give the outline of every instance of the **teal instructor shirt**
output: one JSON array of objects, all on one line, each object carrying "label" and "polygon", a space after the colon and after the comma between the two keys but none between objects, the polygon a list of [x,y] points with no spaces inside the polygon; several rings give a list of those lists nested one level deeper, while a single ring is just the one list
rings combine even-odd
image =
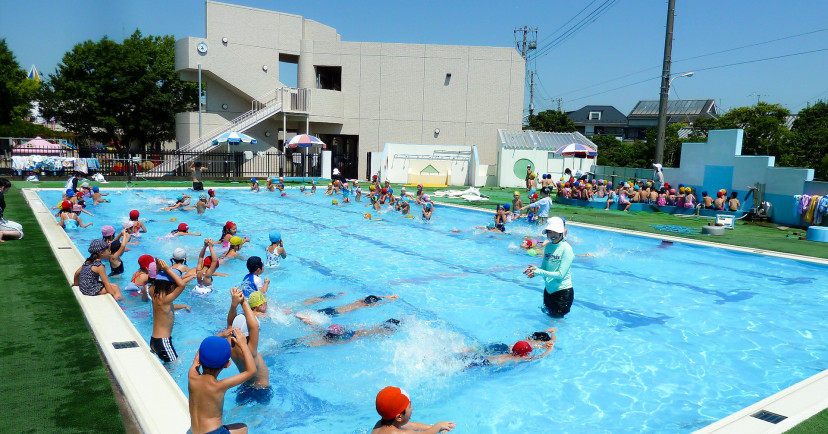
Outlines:
[{"label": "teal instructor shirt", "polygon": [[557,291],[574,287],[572,283],[570,270],[574,257],[574,252],[571,246],[565,240],[557,244],[549,243],[545,246],[543,260],[540,268],[535,270],[535,273],[543,277],[545,282],[545,290],[551,294]]}]

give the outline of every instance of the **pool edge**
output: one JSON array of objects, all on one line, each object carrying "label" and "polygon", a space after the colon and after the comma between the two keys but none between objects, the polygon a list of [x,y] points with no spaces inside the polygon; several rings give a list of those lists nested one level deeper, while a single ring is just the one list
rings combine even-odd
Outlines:
[{"label": "pool edge", "polygon": [[[120,389],[130,410],[142,432],[149,433],[186,432],[190,426],[188,400],[156,356],[151,353],[148,345],[114,299],[108,296],[92,297],[82,295],[76,286],[70,287],[83,313],[107,368],[117,383],[113,386]],[[52,189],[24,188],[21,192],[43,231],[67,281],[71,285],[75,271],[83,262],[85,258],[62,228],[55,223],[52,213],[39,196],[38,191]],[[113,343],[134,341],[138,347],[115,349]]]}]

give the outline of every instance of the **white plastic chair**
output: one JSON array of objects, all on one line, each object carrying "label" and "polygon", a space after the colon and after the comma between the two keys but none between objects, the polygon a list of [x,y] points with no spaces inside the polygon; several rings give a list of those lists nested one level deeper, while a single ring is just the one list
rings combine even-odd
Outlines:
[{"label": "white plastic chair", "polygon": [[717,225],[721,224],[724,228],[729,229],[734,229],[734,215],[728,215],[716,214],[716,223]]}]

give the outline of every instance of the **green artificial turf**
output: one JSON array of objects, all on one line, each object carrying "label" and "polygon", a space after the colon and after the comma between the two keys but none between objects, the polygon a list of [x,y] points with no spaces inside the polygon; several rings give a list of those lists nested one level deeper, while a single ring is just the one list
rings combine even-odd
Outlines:
[{"label": "green artificial turf", "polygon": [[0,423],[3,432],[102,432],[113,433],[125,431],[108,376],[91,333],[87,326],[82,313],[33,213],[18,190],[13,188],[5,196],[7,207],[3,216],[24,225],[24,240],[8,240],[0,245],[0,286],[4,307],[0,312]]},{"label": "green artificial turf", "polygon": [[828,433],[828,408],[797,425],[785,433],[789,434],[823,434]]}]

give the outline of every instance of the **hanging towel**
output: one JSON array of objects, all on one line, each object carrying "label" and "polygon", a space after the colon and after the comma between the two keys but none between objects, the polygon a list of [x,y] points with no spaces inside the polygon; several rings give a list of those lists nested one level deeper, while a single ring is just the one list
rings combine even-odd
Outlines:
[{"label": "hanging towel", "polygon": [[828,212],[828,195],[822,197],[817,206],[814,213],[814,224],[819,225],[822,223],[822,219]]},{"label": "hanging towel", "polygon": [[799,214],[799,204],[801,200],[802,195],[794,195],[793,198],[794,215],[795,214]]},{"label": "hanging towel", "polygon": [[807,212],[810,202],[810,196],[808,195],[802,195],[798,210],[798,214],[803,214]]},{"label": "hanging towel", "polygon": [[814,213],[816,208],[822,196],[815,195],[812,196],[805,216],[805,220],[809,223],[813,222]]}]

